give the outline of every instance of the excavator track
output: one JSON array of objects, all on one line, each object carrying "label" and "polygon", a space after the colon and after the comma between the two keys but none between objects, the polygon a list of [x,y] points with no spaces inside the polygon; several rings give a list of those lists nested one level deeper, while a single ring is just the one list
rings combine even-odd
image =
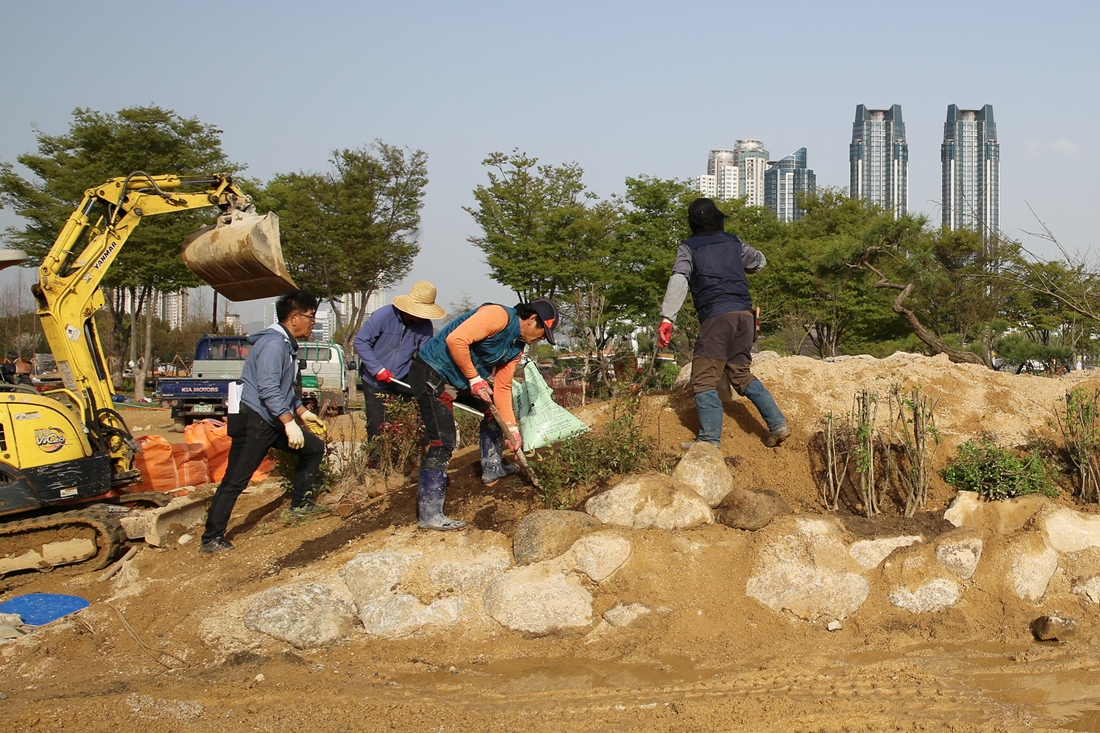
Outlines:
[{"label": "excavator track", "polygon": [[[126,535],[120,522],[104,508],[93,507],[0,524],[0,577],[9,572],[28,569],[49,570],[62,565],[73,566],[73,570],[92,571],[105,567],[119,555],[126,541]],[[61,547],[68,541],[73,541],[94,549],[93,555],[72,560],[72,554],[47,552],[48,547]],[[20,567],[18,560],[28,558],[23,564],[33,561],[33,565]],[[37,553],[37,558],[27,553]],[[78,554],[88,555],[87,551]]]}]

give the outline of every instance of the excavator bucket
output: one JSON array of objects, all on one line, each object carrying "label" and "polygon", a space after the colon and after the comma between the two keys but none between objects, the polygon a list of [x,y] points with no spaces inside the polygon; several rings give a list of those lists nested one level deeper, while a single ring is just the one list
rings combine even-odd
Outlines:
[{"label": "excavator bucket", "polygon": [[20,250],[0,249],[0,270],[13,266],[22,264],[28,260],[28,257],[24,251]]},{"label": "excavator bucket", "polygon": [[282,256],[279,234],[278,218],[272,211],[263,216],[253,213],[234,209],[219,216],[216,224],[205,227],[187,238],[183,244],[182,257],[187,267],[227,299],[234,301],[250,300],[281,295],[296,288],[289,274]]}]

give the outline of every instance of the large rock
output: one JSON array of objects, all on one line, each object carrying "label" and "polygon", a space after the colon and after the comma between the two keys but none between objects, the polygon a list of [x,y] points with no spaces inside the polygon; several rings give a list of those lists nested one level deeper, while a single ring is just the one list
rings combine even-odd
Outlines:
[{"label": "large rock", "polygon": [[244,623],[247,628],[274,637],[301,649],[324,646],[343,639],[355,625],[355,610],[350,601],[333,593],[332,589],[321,583],[307,582],[268,589],[256,595],[252,600],[244,616]]},{"label": "large rock", "polygon": [[557,557],[565,553],[582,535],[600,528],[603,523],[598,519],[583,512],[550,510],[537,510],[523,517],[517,525],[513,542],[513,554],[517,565],[527,565]]},{"label": "large rock", "polygon": [[610,577],[624,565],[631,555],[632,547],[631,541],[614,530],[606,530],[582,537],[573,545],[572,550],[577,569],[597,583],[602,582]]},{"label": "large rock", "polygon": [[1058,554],[1047,544],[1043,535],[1035,532],[1020,532],[988,543],[988,565],[981,575],[989,578],[990,592],[1006,592],[1031,603],[1039,603],[1045,594],[1049,583],[1058,567]]},{"label": "large rock", "polygon": [[988,501],[981,499],[975,492],[960,491],[944,514],[945,518],[957,527],[966,527],[981,530],[988,534],[1007,534],[1019,529],[1029,522],[1036,513],[1052,502],[1048,498],[1038,495],[1029,495],[1006,500]]},{"label": "large rock", "polygon": [[849,551],[853,558],[865,569],[871,569],[876,567],[897,548],[904,547],[923,541],[922,536],[912,535],[884,537],[857,541],[850,546]]},{"label": "large rock", "polygon": [[718,505],[715,514],[715,521],[732,528],[753,531],[759,530],[766,526],[777,516],[792,514],[790,508],[778,494],[769,490],[755,491],[737,488],[733,488]]},{"label": "large rock", "polygon": [[371,600],[382,597],[390,593],[421,557],[421,553],[384,551],[358,554],[341,569],[340,576],[348,587],[357,605],[361,607]]},{"label": "large rock", "polygon": [[400,638],[410,636],[430,627],[445,629],[455,624],[461,617],[464,607],[464,601],[458,597],[449,597],[438,600],[426,606],[411,594],[389,595],[371,601],[360,606],[360,617],[366,631],[369,635],[381,638]]},{"label": "large rock", "polygon": [[717,507],[733,487],[733,478],[718,447],[706,442],[694,442],[672,473],[672,477],[690,487],[712,507]]},{"label": "large rock", "polygon": [[512,567],[511,555],[504,546],[496,545],[466,547],[449,547],[447,559],[429,564],[426,577],[439,589],[462,594],[483,592],[488,585],[505,572]]},{"label": "large rock", "polygon": [[496,580],[484,593],[485,612],[502,625],[512,630],[541,635],[589,627],[593,621],[593,598],[576,576],[568,576],[544,563],[514,569]]},{"label": "large rock", "polygon": [[638,529],[654,528],[674,530],[691,528],[714,522],[710,505],[690,488],[670,477],[659,474],[647,474],[629,477],[610,489],[589,499],[584,506],[587,512],[608,524],[615,524]]},{"label": "large rock", "polygon": [[1084,515],[1069,508],[1050,505],[1039,512],[1036,518],[1050,545],[1056,551],[1062,553],[1075,553],[1088,548],[1100,547],[1100,516],[1092,515]]},{"label": "large rock", "polygon": [[860,573],[861,568],[851,556],[845,543],[846,535],[838,521],[832,518],[781,517],[755,535],[757,545],[746,593],[777,612],[786,612],[805,620],[842,620],[856,612],[863,604],[869,594],[869,583]]},{"label": "large rock", "polygon": [[920,543],[897,549],[883,565],[883,578],[887,586],[887,594],[892,604],[913,613],[925,613],[941,611],[956,605],[962,599],[962,592],[955,578],[939,561],[935,547]]},{"label": "large rock", "polygon": [[963,529],[946,534],[937,539],[935,547],[936,555],[941,565],[958,577],[965,580],[971,579],[981,558],[984,542],[976,532]]},{"label": "large rock", "polygon": [[905,587],[899,587],[889,594],[890,603],[912,613],[928,613],[941,611],[953,607],[960,601],[962,596],[960,588],[955,581],[945,578],[937,578],[913,590]]}]

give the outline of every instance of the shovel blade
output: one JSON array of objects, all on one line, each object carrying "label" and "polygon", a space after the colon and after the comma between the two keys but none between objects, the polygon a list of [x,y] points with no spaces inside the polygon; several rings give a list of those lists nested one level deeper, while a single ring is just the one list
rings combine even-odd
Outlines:
[{"label": "shovel blade", "polygon": [[182,259],[189,269],[229,300],[242,301],[282,295],[296,287],[285,265],[280,244],[278,218],[272,211],[264,215],[236,210],[219,217],[217,224],[208,226],[189,236],[183,244]]}]

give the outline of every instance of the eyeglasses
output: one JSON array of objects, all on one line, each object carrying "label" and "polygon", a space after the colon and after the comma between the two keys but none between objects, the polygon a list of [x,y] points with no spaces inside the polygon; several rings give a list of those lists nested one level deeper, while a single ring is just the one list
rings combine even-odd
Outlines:
[{"label": "eyeglasses", "polygon": [[296,311],[295,316],[300,316],[304,318],[308,318],[312,323],[316,322],[317,318],[316,314],[304,314]]}]

